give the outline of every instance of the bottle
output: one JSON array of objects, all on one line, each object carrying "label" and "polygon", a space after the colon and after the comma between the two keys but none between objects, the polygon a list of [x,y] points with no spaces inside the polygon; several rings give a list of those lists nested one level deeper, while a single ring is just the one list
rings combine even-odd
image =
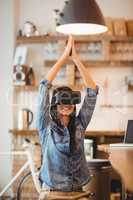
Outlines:
[{"label": "bottle", "polygon": [[30,65],[29,69],[27,73],[26,80],[26,85],[35,85],[35,73],[34,75],[33,65]]}]

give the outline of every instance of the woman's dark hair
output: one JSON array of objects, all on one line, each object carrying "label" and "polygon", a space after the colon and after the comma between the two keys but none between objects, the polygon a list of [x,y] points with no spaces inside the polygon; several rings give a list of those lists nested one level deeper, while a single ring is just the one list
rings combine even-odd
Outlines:
[{"label": "woman's dark hair", "polygon": [[[68,92],[66,91],[71,92],[72,92],[72,89],[66,86],[61,86],[63,87],[59,87],[53,90],[52,98],[51,101],[50,110],[50,114],[52,118],[57,124],[59,127],[64,126],[61,123],[60,119],[59,121],[57,110],[56,97],[55,97],[58,92],[64,92],[62,91]],[[70,152],[73,152],[74,151],[75,143],[75,123],[76,109],[76,105],[74,109],[74,110],[70,115],[70,120],[68,125],[68,129],[70,134]]]}]

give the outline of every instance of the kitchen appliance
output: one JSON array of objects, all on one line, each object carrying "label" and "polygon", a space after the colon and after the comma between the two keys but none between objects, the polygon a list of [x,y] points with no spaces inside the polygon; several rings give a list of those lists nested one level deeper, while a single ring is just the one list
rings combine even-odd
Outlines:
[{"label": "kitchen appliance", "polygon": [[33,120],[33,112],[30,110],[26,108],[24,108],[20,110],[18,114],[18,129],[23,130],[24,129],[28,129],[31,124]]}]

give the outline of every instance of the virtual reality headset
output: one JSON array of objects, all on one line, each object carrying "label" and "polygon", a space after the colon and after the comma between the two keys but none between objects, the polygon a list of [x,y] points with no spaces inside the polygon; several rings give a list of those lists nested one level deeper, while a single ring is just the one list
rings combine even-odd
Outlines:
[{"label": "virtual reality headset", "polygon": [[78,91],[59,91],[55,96],[55,104],[59,104],[59,105],[63,104],[68,105],[72,105],[79,104],[81,101],[81,93]]}]

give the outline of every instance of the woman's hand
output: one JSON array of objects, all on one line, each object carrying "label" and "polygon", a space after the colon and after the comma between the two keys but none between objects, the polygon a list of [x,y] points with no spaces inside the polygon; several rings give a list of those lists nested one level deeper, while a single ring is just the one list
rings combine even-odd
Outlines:
[{"label": "woman's hand", "polygon": [[63,59],[68,59],[71,54],[72,50],[72,46],[74,42],[74,40],[72,36],[73,35],[69,35],[68,42],[64,52],[62,56]]},{"label": "woman's hand", "polygon": [[57,61],[55,64],[50,70],[46,76],[45,80],[46,79],[51,82],[53,81],[53,80],[56,76],[60,69],[66,62],[70,55],[72,50],[73,38],[70,34],[68,40],[68,43],[63,54]]},{"label": "woman's hand", "polygon": [[79,57],[76,51],[75,46],[74,39],[72,42],[72,47],[71,58],[73,61],[77,59],[78,61]]}]

